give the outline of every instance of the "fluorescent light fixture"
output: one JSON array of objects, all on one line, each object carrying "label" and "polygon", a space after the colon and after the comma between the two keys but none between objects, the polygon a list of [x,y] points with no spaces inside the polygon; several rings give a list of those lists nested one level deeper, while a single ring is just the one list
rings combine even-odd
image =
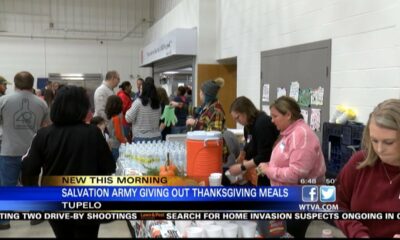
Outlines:
[{"label": "fluorescent light fixture", "polygon": [[165,72],[164,73],[164,74],[169,75],[176,74],[180,72],[174,71],[167,71]]},{"label": "fluorescent light fixture", "polygon": [[62,74],[59,76],[66,77],[82,77],[85,75],[81,74]]}]

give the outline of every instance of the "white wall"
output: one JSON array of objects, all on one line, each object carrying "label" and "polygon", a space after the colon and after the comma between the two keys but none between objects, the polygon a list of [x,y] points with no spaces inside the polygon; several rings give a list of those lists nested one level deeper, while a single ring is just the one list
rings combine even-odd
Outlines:
[{"label": "white wall", "polygon": [[198,27],[199,23],[199,0],[182,0],[178,5],[158,21],[150,28],[146,32],[144,38],[145,46],[157,39],[165,35],[176,28],[191,28]]},{"label": "white wall", "polygon": [[337,104],[345,104],[358,110],[358,121],[366,122],[368,115],[375,105],[387,98],[400,98],[400,2],[396,0],[300,0],[295,1],[285,0],[221,0],[219,8],[220,22],[218,38],[219,46],[219,58],[237,57],[238,90],[236,94],[247,96],[257,104],[260,99],[260,52],[290,46],[328,39],[332,39],[331,104],[331,114]]},{"label": "white wall", "polygon": [[213,0],[181,0],[181,2],[173,9],[164,16],[151,27],[148,30],[145,35],[145,41],[146,45],[164,36],[171,31],[177,28],[197,28],[197,34],[198,38],[197,45],[197,51],[196,62],[204,64],[215,64],[217,59],[216,56],[216,46],[217,16],[217,1]]},{"label": "white wall", "polygon": [[151,13],[152,13],[152,16],[151,16],[155,22],[162,18],[165,15],[170,11],[183,0],[149,0],[151,1],[150,5],[153,10]]},{"label": "white wall", "polygon": [[[102,45],[100,41],[90,40],[69,40],[47,39],[4,38],[0,38],[0,51],[3,57],[0,58],[0,75],[2,75],[12,82],[14,76],[17,72],[25,70],[31,72],[35,78],[40,77],[47,77],[49,73],[101,73],[104,75],[109,70],[116,70],[120,73],[121,81],[127,80],[133,82],[137,75],[144,77],[150,74],[149,68],[139,68],[139,52],[142,45],[142,40],[112,41],[103,41]],[[129,78],[132,74],[133,79]]]},{"label": "white wall", "polygon": [[135,80],[138,75],[145,77],[151,74],[151,69],[139,68],[139,56],[143,43],[143,35],[148,26],[150,11],[150,1],[146,0],[72,0],[68,1],[40,0],[33,1],[29,0],[0,0],[0,52],[2,56],[0,60],[0,74],[12,82],[15,74],[20,71],[25,70],[30,71],[35,77],[47,77],[49,73],[100,73],[104,74],[109,70],[117,70],[121,76],[121,80]]}]

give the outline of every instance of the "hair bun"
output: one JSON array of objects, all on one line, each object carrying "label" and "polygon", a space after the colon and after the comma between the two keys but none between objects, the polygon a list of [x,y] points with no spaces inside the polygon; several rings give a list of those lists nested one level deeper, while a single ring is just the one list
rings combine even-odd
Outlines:
[{"label": "hair bun", "polygon": [[219,77],[215,79],[214,81],[218,86],[219,84],[220,89],[221,88],[224,86],[224,82],[225,82],[223,78],[221,77]]}]

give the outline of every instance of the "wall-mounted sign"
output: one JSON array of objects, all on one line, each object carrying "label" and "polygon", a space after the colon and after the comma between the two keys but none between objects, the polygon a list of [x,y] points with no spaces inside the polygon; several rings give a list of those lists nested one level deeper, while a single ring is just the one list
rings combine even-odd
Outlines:
[{"label": "wall-mounted sign", "polygon": [[140,55],[141,66],[144,67],[154,62],[165,58],[174,55],[197,55],[197,28],[187,29],[180,29],[175,29],[163,37],[154,41],[142,49]]}]

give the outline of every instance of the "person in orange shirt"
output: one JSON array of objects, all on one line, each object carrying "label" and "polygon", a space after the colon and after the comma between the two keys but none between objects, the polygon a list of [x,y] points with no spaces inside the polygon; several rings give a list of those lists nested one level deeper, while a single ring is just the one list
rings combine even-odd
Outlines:
[{"label": "person in orange shirt", "polygon": [[123,117],[122,112],[123,104],[121,99],[117,95],[113,95],[108,97],[105,108],[105,112],[109,121],[107,123],[107,128],[109,135],[109,144],[111,148],[113,156],[115,161],[117,161],[119,154],[119,147],[121,143],[126,143],[127,140],[123,133],[123,126],[122,121]]},{"label": "person in orange shirt", "polygon": [[131,125],[126,122],[125,117],[126,112],[128,111],[131,106],[133,101],[131,97],[132,90],[132,86],[130,82],[129,81],[125,81],[119,85],[120,90],[118,91],[117,96],[121,98],[122,102],[122,114],[123,116],[122,121],[125,138],[126,137],[130,143],[132,136]]}]

